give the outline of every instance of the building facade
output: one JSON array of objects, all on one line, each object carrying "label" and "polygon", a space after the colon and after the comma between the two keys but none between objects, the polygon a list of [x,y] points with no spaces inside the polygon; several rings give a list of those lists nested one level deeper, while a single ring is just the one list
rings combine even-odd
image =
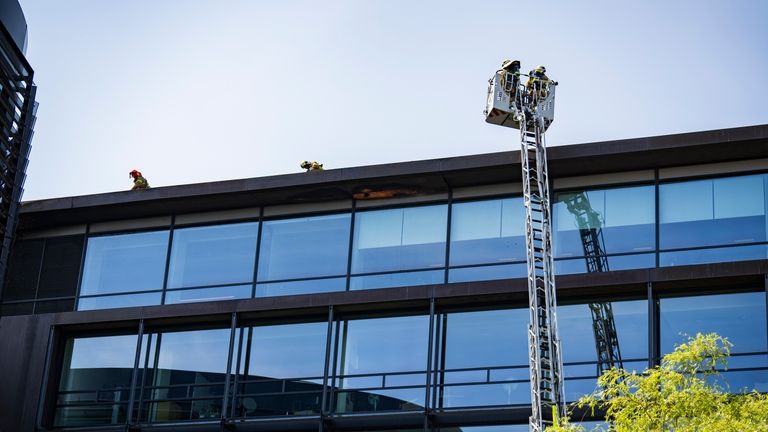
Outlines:
[{"label": "building facade", "polygon": [[[27,24],[22,10],[17,0],[8,0],[0,3],[0,276],[5,273],[13,240],[25,180],[37,105],[35,99],[36,88],[33,82],[33,71],[25,57],[27,38]],[[3,292],[2,278],[0,278],[0,299]]]},{"label": "building facade", "polygon": [[[518,152],[499,153],[36,201],[24,203],[0,316],[0,430],[316,431],[447,430],[478,432],[527,430],[530,398],[526,335],[528,320],[524,230]],[[768,125],[550,148],[559,321],[569,402],[594,389],[599,364],[590,304],[610,305],[622,367],[641,371],[696,332],[718,332],[735,344],[729,369],[721,376],[734,392],[748,387],[768,392],[768,330],[766,322],[768,253]],[[598,229],[606,264],[602,272],[588,272],[580,229]],[[575,195],[586,197],[595,217],[586,228],[567,204]]]}]

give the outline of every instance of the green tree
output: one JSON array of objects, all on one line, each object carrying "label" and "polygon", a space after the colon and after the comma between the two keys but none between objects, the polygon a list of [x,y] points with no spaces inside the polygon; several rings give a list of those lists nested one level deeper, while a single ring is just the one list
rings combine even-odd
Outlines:
[{"label": "green tree", "polygon": [[[732,344],[726,339],[711,332],[710,334],[698,334],[663,357],[661,365],[638,373],[615,368],[605,371],[598,379],[598,388],[591,394],[583,397],[575,404],[578,408],[604,411],[607,423],[592,430],[623,432],[637,431],[673,432],[768,432],[768,396],[757,392],[733,394],[718,383],[719,370],[726,367]],[[547,432],[563,432],[584,431],[583,427],[568,423],[568,419],[562,419],[557,425],[547,428]]]}]

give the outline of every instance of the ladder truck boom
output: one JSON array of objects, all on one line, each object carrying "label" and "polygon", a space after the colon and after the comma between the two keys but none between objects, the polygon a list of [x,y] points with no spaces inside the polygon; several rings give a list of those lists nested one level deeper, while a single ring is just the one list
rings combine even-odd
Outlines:
[{"label": "ladder truck boom", "polygon": [[499,70],[489,81],[488,99],[485,113],[487,122],[520,130],[520,142],[526,241],[527,253],[529,307],[530,319],[528,330],[529,360],[532,412],[529,423],[530,432],[541,432],[557,418],[565,416],[563,367],[557,326],[555,281],[552,248],[551,207],[546,155],[545,132],[554,119],[555,82],[547,79],[541,66],[541,78],[531,86],[522,86],[519,81],[520,74]]}]

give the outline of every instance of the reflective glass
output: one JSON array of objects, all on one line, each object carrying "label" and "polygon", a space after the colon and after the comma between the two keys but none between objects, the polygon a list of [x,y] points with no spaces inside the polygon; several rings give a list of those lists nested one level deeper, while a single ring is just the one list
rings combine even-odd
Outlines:
[{"label": "reflective glass", "polygon": [[[655,267],[655,254],[639,254],[611,256],[608,257],[608,270],[612,271],[616,271],[643,268],[650,268]],[[560,275],[582,273],[587,272],[587,266],[585,258],[564,259],[555,260],[555,274]]]},{"label": "reflective glass", "polygon": [[148,293],[139,293],[120,295],[114,295],[90,297],[79,297],[77,310],[87,310],[106,309],[145,306],[160,305],[162,296],[160,291]]},{"label": "reflective glass", "polygon": [[341,291],[345,291],[346,287],[346,278],[332,278],[309,280],[282,282],[260,283],[256,285],[256,298],[263,297],[319,293]]},{"label": "reflective glass", "polygon": [[444,267],[447,230],[447,205],[433,205],[427,206],[371,211],[363,211],[356,213],[352,257],[352,273],[364,273],[439,267]]},{"label": "reflective glass", "polygon": [[[527,339],[527,329],[529,318],[528,309],[506,309],[501,310],[453,313],[446,314],[444,324],[446,330],[445,355],[445,369],[482,368],[504,366],[524,365],[528,364]],[[508,329],[500,333],[499,329]]]},{"label": "reflective glass", "polygon": [[722,178],[663,184],[659,186],[660,248],[664,249],[765,242],[767,222],[766,215],[766,195],[768,188],[768,175],[752,175],[746,176]]},{"label": "reflective glass", "polygon": [[264,281],[342,275],[346,273],[349,246],[350,214],[338,214],[325,216],[308,217],[268,221],[263,223],[258,269],[258,281]]},{"label": "reflective glass", "polygon": [[[144,388],[142,412],[142,420],[154,422],[220,418],[230,337],[230,329],[216,329],[212,330],[173,332],[152,335],[152,354],[147,357],[151,363],[147,367],[147,381]],[[157,355],[157,364],[153,362]]]},{"label": "reflective glass", "polygon": [[522,198],[510,198],[453,204],[452,210],[450,266],[463,265],[493,263],[516,261],[524,261],[526,257],[524,206]]},{"label": "reflective glass", "polygon": [[449,269],[449,275],[448,282],[453,283],[473,281],[492,280],[518,278],[527,277],[527,265],[523,263],[518,264],[495,265]]},{"label": "reflective glass", "polygon": [[170,290],[166,292],[165,304],[188,303],[196,302],[219,301],[237,299],[250,298],[252,291],[252,285],[241,285],[196,289]]},{"label": "reflective glass", "polygon": [[674,266],[726,262],[748,260],[755,260],[768,259],[768,246],[764,245],[752,245],[750,246],[742,246],[722,247],[710,249],[700,249],[665,252],[660,253],[660,266]]},{"label": "reflective glass", "polygon": [[[597,362],[597,346],[593,325],[594,321],[593,317],[612,317],[618,339],[620,352],[622,360],[637,359],[645,359],[648,355],[648,305],[646,300],[636,300],[626,301],[570,305],[558,305],[557,311],[558,325],[561,341],[564,362]],[[593,365],[593,375],[596,370],[596,365]],[[593,316],[592,307],[597,311]]]},{"label": "reflective glass", "polygon": [[174,229],[168,280],[168,288],[175,288],[234,283],[245,283],[253,281],[258,227],[258,222]]},{"label": "reflective glass", "polygon": [[[442,326],[445,333],[445,368],[447,372],[453,369],[473,369],[447,373],[443,376],[444,382],[442,397],[442,406],[448,408],[464,406],[486,406],[530,403],[530,392],[527,369],[523,370],[525,376],[520,377],[520,371],[515,368],[496,370],[491,375],[489,368],[505,366],[528,365],[527,339],[528,309],[507,309],[487,311],[452,313],[443,316]],[[521,382],[488,384],[489,375],[491,381],[521,380]],[[500,332],[502,328],[508,330]]]},{"label": "reflective glass", "polygon": [[768,351],[766,329],[766,292],[754,292],[685,297],[667,298],[660,299],[660,328],[662,353],[671,352],[676,346],[699,333],[707,333],[714,332],[729,339],[733,346],[731,351],[735,353],[758,352]]},{"label": "reflective glass", "polygon": [[381,288],[390,288],[395,287],[440,284],[444,282],[444,270],[433,270],[431,271],[422,271],[361,276],[352,277],[350,281],[350,290],[359,290]]},{"label": "reflective glass", "polygon": [[[347,376],[370,375],[380,379],[370,381],[379,388],[362,391],[342,391],[337,394],[336,405],[336,412],[351,412],[411,409],[423,409],[425,376],[424,371],[426,366],[429,316],[408,316],[358,320],[342,321],[337,357],[339,374],[337,381],[340,389],[347,389],[347,381],[354,378]],[[420,384],[411,388],[388,389],[383,375],[398,372],[413,372],[421,374]],[[350,385],[356,385],[350,380]]]},{"label": "reflective glass", "polygon": [[600,240],[603,251],[608,254],[630,252],[653,251],[655,247],[655,191],[653,186],[639,186],[585,191],[563,192],[556,194],[554,209],[554,249],[556,257],[585,256],[582,235],[586,235],[592,230],[600,229],[602,236]]},{"label": "reflective glass", "polygon": [[136,355],[137,335],[124,336],[112,336],[68,339],[66,342],[54,424],[58,426],[92,426],[124,423],[127,410],[134,360]]},{"label": "reflective glass", "polygon": [[169,234],[167,230],[159,231],[92,237],[88,239],[80,295],[104,294],[162,289],[164,277]]},{"label": "reflective glass", "polygon": [[250,339],[250,343],[243,345],[250,347],[249,363],[242,362],[244,369],[241,373],[236,410],[244,416],[285,415],[306,415],[319,413],[322,387],[327,332],[328,324],[324,322],[252,327],[246,331],[246,340]]}]

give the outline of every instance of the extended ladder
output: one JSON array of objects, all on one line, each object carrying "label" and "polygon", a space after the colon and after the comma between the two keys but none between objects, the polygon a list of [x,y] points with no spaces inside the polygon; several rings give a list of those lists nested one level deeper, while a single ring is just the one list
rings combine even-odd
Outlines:
[{"label": "extended ladder", "polygon": [[513,75],[499,69],[489,81],[485,114],[486,122],[520,130],[521,158],[527,253],[529,306],[530,320],[528,332],[532,414],[529,423],[531,432],[540,432],[553,423],[554,417],[565,417],[565,409],[562,359],[557,327],[555,286],[552,247],[551,208],[544,133],[553,120],[556,83],[540,76],[540,81],[529,89],[519,83],[518,77],[525,74]]},{"label": "extended ladder", "polygon": [[557,327],[555,283],[552,250],[551,211],[549,193],[546,152],[542,127],[543,120],[535,114],[530,122],[523,111],[521,115],[521,157],[524,205],[526,212],[525,225],[527,252],[529,304],[530,320],[528,332],[532,412],[530,419],[530,431],[535,432],[542,432],[547,425],[551,425],[555,414],[559,417],[565,416],[563,372],[560,344]]}]

